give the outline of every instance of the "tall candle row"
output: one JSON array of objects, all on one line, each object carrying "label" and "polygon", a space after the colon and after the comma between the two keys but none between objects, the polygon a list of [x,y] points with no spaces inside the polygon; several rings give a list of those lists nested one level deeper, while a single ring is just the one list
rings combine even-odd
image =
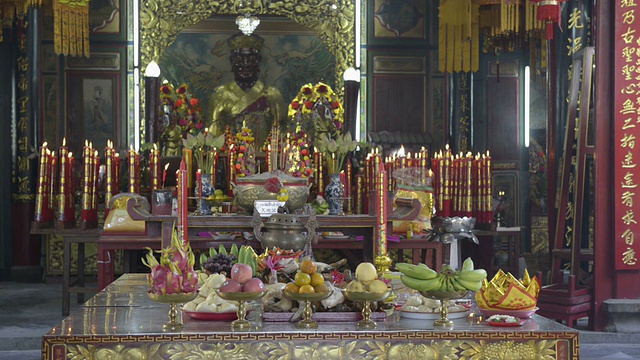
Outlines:
[{"label": "tall candle row", "polygon": [[97,150],[93,150],[93,145],[86,140],[83,150],[83,173],[82,190],[81,213],[81,228],[85,229],[90,228],[96,228],[98,220],[97,216],[98,184],[98,178],[100,163]]},{"label": "tall candle row", "polygon": [[478,223],[492,223],[492,196],[491,173],[491,158],[489,153],[472,155],[472,153],[452,155],[448,147],[435,155],[431,162],[431,166],[434,173],[434,179],[436,214],[443,217],[456,216],[462,216],[475,217]]}]

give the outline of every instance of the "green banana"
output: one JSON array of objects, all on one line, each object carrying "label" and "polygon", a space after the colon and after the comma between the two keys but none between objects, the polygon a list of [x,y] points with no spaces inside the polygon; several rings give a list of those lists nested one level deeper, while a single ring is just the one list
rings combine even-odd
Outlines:
[{"label": "green banana", "polygon": [[449,278],[456,292],[457,291],[461,291],[468,290],[468,288],[461,284],[456,277],[452,277],[450,278]]},{"label": "green banana", "polygon": [[438,277],[428,280],[415,278],[407,275],[402,275],[401,280],[403,284],[412,289],[420,291],[430,291],[434,289],[439,286],[440,282],[440,278]]},{"label": "green banana", "polygon": [[220,245],[218,251],[219,254],[227,255],[227,253],[226,248],[222,245]]},{"label": "green banana", "polygon": [[479,291],[482,287],[482,281],[472,281],[463,279],[458,277],[458,279],[455,279],[459,284],[467,290],[475,291]]},{"label": "green banana", "polygon": [[474,265],[473,260],[469,257],[464,260],[461,271],[470,271],[474,270]]},{"label": "green banana", "polygon": [[396,269],[405,275],[415,278],[425,280],[435,279],[439,275],[436,271],[431,269],[427,266],[422,264],[418,265],[411,264],[407,263],[396,263]]},{"label": "green banana", "polygon": [[483,269],[474,269],[476,270],[466,271],[462,271],[457,274],[461,280],[462,279],[469,281],[481,281],[487,277],[487,272]]},{"label": "green banana", "polygon": [[456,291],[456,290],[452,282],[452,277],[447,276],[445,281],[446,289],[447,292],[451,292]]},{"label": "green banana", "polygon": [[230,253],[235,256],[236,256],[236,260],[237,258],[239,249],[238,251],[238,249],[237,245],[234,243],[231,248]]}]

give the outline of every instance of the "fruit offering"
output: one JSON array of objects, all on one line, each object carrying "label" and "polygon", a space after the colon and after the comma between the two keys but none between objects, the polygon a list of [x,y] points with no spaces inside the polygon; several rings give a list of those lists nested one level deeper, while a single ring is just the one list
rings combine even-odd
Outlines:
[{"label": "fruit offering", "polygon": [[215,290],[220,288],[220,287],[226,280],[226,276],[219,274],[215,274],[209,275],[205,273],[199,273],[199,281],[202,281],[198,295],[195,299],[184,304],[183,309],[187,311],[216,313],[235,312],[237,309],[237,302],[223,299],[216,294]]},{"label": "fruit offering", "polygon": [[258,267],[257,257],[252,247],[247,245],[238,248],[236,244],[233,244],[229,253],[224,246],[220,245],[217,252],[215,248],[209,248],[209,254],[201,254],[200,261],[202,268],[210,274],[217,273],[222,273],[229,275],[232,265],[238,263],[246,264],[251,267],[254,275]]},{"label": "fruit offering", "polygon": [[471,258],[467,258],[463,263],[462,269],[458,272],[445,263],[441,272],[437,272],[426,265],[421,263],[417,265],[405,263],[396,263],[396,269],[402,273],[401,280],[403,284],[412,289],[420,291],[438,291],[445,292],[464,291],[468,290],[473,291],[477,291],[481,289],[487,274],[484,269],[474,269],[474,265]]},{"label": "fruit offering", "polygon": [[346,291],[355,293],[364,292],[384,292],[388,290],[387,284],[378,278],[377,270],[373,264],[368,262],[363,262],[356,267],[355,280],[349,282],[345,289]]},{"label": "fruit offering", "polygon": [[220,291],[227,293],[250,292],[261,292],[265,290],[265,286],[262,280],[253,277],[253,270],[249,265],[240,263],[235,263],[231,269],[230,274],[231,278],[226,280],[220,287]]},{"label": "fruit offering", "polygon": [[317,272],[317,265],[310,259],[306,258],[301,261],[299,271],[295,274],[293,282],[288,283],[283,290],[290,293],[299,293],[303,294],[318,293],[325,293],[329,292],[329,288],[325,283],[324,277],[321,273]]}]

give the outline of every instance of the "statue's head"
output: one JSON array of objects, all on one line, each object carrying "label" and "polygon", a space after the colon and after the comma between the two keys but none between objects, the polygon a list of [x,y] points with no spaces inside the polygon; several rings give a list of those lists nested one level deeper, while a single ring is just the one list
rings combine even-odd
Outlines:
[{"label": "statue's head", "polygon": [[254,34],[248,36],[241,33],[233,36],[227,40],[227,44],[231,53],[230,58],[233,73],[237,82],[250,82],[258,79],[259,69],[261,58],[260,52],[264,43],[264,39]]}]

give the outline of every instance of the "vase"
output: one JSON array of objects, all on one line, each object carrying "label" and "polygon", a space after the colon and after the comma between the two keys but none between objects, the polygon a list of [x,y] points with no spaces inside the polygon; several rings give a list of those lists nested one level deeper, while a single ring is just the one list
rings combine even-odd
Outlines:
[{"label": "vase", "polygon": [[202,198],[197,201],[199,201],[199,205],[198,209],[202,215],[210,215],[212,214],[210,202],[209,204],[206,199],[213,195],[215,190],[215,186],[211,182],[211,174],[201,174],[201,182],[202,190],[201,194]]},{"label": "vase", "polygon": [[330,180],[329,184],[325,187],[325,198],[328,204],[329,208],[329,215],[337,215],[341,213],[343,200],[344,196],[344,190],[343,185],[340,179],[340,174],[330,174]]}]

